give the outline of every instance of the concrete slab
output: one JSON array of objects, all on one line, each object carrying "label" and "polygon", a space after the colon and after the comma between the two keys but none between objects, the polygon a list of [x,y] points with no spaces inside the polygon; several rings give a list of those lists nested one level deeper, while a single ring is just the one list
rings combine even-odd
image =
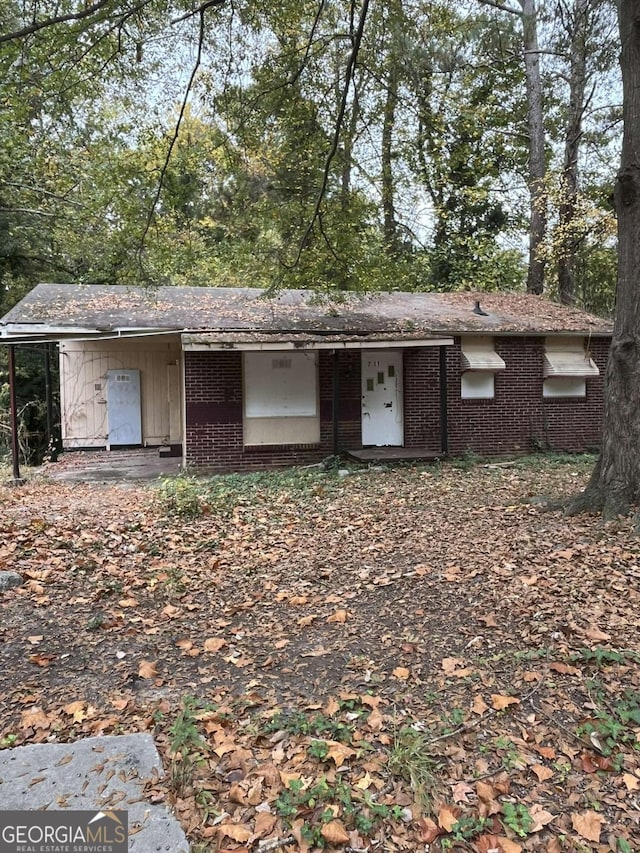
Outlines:
[{"label": "concrete slab", "polygon": [[158,448],[140,448],[131,450],[118,450],[68,451],[61,455],[57,462],[44,464],[39,470],[48,477],[57,481],[78,482],[110,482],[147,481],[166,476],[175,476],[181,471],[181,457],[160,457]]},{"label": "concrete slab", "polygon": [[85,809],[90,810],[127,810],[129,822],[129,850],[135,853],[188,853],[190,848],[180,824],[164,805],[151,803],[144,797],[144,784],[152,776],[163,773],[161,762],[152,737],[148,733],[88,738],[71,744],[35,744],[0,751],[0,809],[41,810]]}]

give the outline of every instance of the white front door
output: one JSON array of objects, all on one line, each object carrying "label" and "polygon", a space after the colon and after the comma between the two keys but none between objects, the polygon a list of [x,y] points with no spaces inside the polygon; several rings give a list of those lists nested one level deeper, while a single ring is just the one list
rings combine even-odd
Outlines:
[{"label": "white front door", "polygon": [[108,445],[137,445],[142,443],[141,409],[140,371],[136,369],[107,370],[107,403],[108,425]]},{"label": "white front door", "polygon": [[371,351],[363,350],[362,355],[362,444],[366,446],[402,446],[404,441],[403,426],[403,410],[402,351]]}]

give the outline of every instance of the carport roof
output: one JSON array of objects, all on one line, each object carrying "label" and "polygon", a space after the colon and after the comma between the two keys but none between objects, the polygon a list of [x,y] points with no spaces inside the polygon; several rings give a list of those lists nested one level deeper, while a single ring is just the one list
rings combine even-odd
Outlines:
[{"label": "carport roof", "polygon": [[147,335],[174,332],[193,334],[214,333],[317,335],[338,337],[380,335],[406,340],[435,335],[449,336],[456,333],[483,334],[612,334],[611,322],[576,309],[558,305],[543,297],[521,294],[474,293],[378,292],[363,295],[346,293],[324,298],[311,291],[280,291],[271,296],[259,289],[176,287],[142,288],[96,285],[39,284],[0,320],[0,340],[11,342],[72,338]]}]

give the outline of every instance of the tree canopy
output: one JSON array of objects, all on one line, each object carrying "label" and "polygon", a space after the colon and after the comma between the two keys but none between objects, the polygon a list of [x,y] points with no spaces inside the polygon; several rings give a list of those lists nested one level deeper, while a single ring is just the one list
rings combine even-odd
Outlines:
[{"label": "tree canopy", "polygon": [[[555,4],[517,4],[399,0],[379,5],[363,0],[305,0],[271,5],[258,0],[213,0],[197,5],[179,0],[97,0],[93,3],[0,0],[0,134],[0,308],[4,309],[36,280],[196,284],[255,284],[336,289],[518,289],[526,286],[530,204],[537,205],[544,225],[535,246],[535,263],[546,269],[545,288],[604,311],[611,307],[614,244],[608,190],[613,184],[613,165],[599,153],[616,148],[619,106],[609,96],[616,92],[614,4],[563,0],[559,17]],[[531,103],[523,29],[531,12],[536,13],[544,166],[531,196]],[[565,272],[563,291],[555,271]]]}]

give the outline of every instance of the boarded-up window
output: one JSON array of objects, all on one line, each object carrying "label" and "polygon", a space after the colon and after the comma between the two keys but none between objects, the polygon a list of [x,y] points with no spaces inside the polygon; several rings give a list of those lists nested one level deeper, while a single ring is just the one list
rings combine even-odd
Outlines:
[{"label": "boarded-up window", "polygon": [[318,398],[318,372],[316,352],[275,353],[271,352],[245,352],[244,357],[244,444],[250,446],[284,444],[306,444],[320,442],[320,433]]}]

